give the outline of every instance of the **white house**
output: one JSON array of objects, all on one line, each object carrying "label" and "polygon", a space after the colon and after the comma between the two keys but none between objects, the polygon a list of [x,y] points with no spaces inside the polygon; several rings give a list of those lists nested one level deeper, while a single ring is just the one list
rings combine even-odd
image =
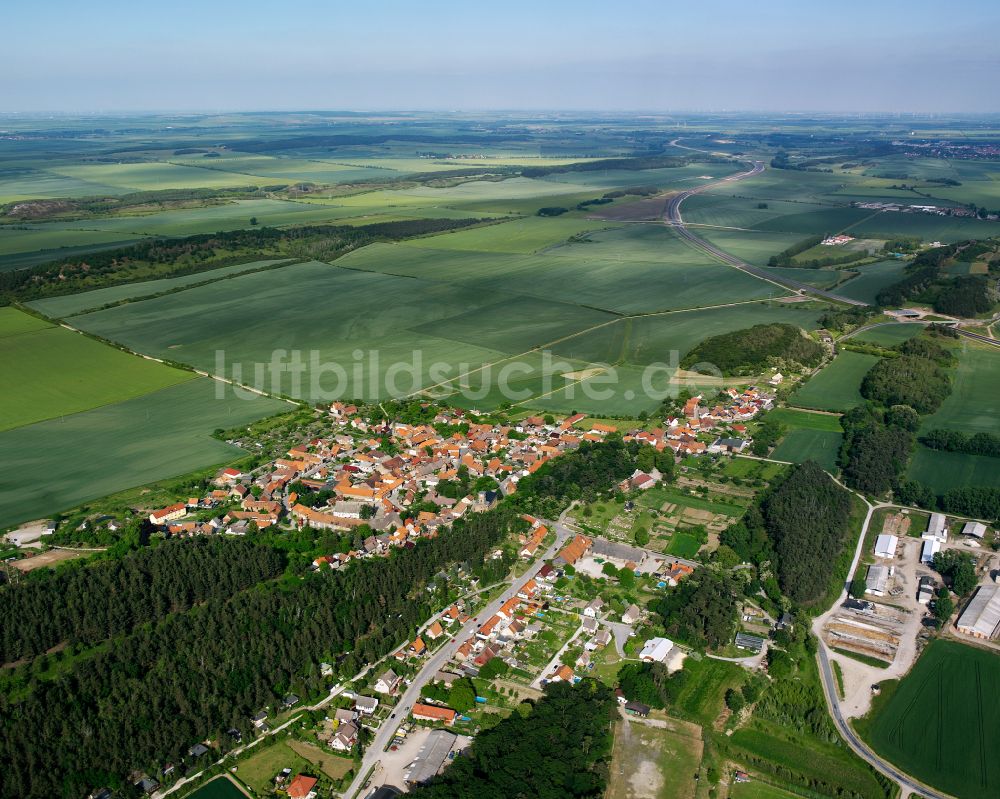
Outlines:
[{"label": "white house", "polygon": [[622,623],[632,625],[641,617],[641,611],[635,604],[631,604],[621,616]]},{"label": "white house", "polygon": [[656,637],[646,641],[640,653],[640,660],[647,662],[665,662],[669,656],[673,647],[673,642],[665,638]]},{"label": "white house", "polygon": [[941,547],[941,543],[939,540],[931,538],[924,541],[922,548],[920,562],[926,564],[931,564],[936,553],[940,551]]},{"label": "white house", "polygon": [[603,600],[599,597],[597,597],[584,608],[583,612],[584,616],[595,619],[597,618],[604,605]]},{"label": "white house", "polygon": [[399,685],[401,678],[390,669],[385,672],[379,677],[375,683],[374,688],[376,692],[384,694],[392,694]]}]

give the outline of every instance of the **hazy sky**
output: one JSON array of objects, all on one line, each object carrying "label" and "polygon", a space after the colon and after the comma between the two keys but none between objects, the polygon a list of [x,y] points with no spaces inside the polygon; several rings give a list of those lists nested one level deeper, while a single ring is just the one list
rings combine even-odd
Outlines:
[{"label": "hazy sky", "polygon": [[142,0],[48,0],[6,4],[0,50],[0,111],[242,110],[287,109],[463,109],[1000,111],[1000,3],[995,0],[746,1],[721,0],[670,2],[502,0],[486,3],[423,0],[350,2],[339,1],[187,0],[153,3]]}]

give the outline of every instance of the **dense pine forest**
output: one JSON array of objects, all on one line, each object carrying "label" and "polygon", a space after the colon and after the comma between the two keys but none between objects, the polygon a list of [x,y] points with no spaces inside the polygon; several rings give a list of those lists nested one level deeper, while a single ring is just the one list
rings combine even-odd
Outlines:
[{"label": "dense pine forest", "polygon": [[0,663],[8,663],[42,653],[64,642],[71,645],[92,644],[132,630],[137,625],[156,621],[171,613],[182,612],[208,599],[225,600],[242,590],[279,575],[285,566],[281,552],[245,540],[202,539],[166,541],[156,546],[138,550],[121,559],[105,560],[92,565],[72,565],[56,571],[40,570],[32,574],[30,579],[0,590]]},{"label": "dense pine forest", "polygon": [[361,561],[340,572],[314,572],[293,583],[272,581],[230,596],[211,595],[190,611],[170,614],[157,624],[146,624],[80,655],[53,679],[35,680],[15,700],[8,692],[0,700],[0,796],[78,798],[99,785],[122,786],[125,775],[136,769],[154,770],[167,762],[181,763],[191,745],[208,737],[229,741],[224,732],[231,727],[248,733],[250,716],[290,691],[313,697],[326,691],[317,666],[324,660],[336,662],[342,674],[351,675],[363,664],[376,660],[407,639],[432,610],[426,586],[444,569],[460,563],[486,580],[497,580],[509,567],[509,561],[485,559],[485,555],[522,523],[510,509],[505,508],[457,522],[451,530],[383,559]]}]

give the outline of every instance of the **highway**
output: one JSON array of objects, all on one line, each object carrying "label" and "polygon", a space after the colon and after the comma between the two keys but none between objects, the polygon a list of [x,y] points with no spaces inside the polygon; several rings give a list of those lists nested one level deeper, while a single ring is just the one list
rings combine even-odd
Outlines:
[{"label": "highway", "polygon": [[479,626],[496,613],[504,602],[515,596],[528,581],[533,578],[538,564],[543,561],[551,559],[573,533],[560,522],[553,524],[545,523],[556,532],[555,542],[543,553],[539,555],[521,577],[516,580],[471,619],[444,645],[431,655],[409,685],[393,709],[391,717],[380,726],[371,744],[367,747],[356,777],[342,795],[346,799],[351,799],[357,795],[367,780],[369,773],[379,762],[400,724],[408,718],[414,704],[419,701],[421,690],[449,661],[463,642],[474,635]]},{"label": "highway", "polygon": [[718,181],[701,185],[676,194],[668,202],[664,221],[692,246],[727,264],[746,273],[774,284],[801,293],[808,293],[824,299],[856,306],[867,306],[864,302],[836,294],[799,281],[784,277],[779,277],[761,268],[752,265],[722,250],[691,231],[683,220],[681,213],[681,205],[689,197],[720,186],[761,174],[765,168],[763,161],[753,161],[750,170],[732,175]]}]

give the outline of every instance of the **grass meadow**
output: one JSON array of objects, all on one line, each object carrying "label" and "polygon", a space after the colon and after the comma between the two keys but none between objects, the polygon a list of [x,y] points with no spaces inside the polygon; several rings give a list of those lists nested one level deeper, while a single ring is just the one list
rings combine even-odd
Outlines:
[{"label": "grass meadow", "polygon": [[862,726],[863,733],[875,750],[915,777],[963,799],[990,799],[1000,792],[1000,761],[995,754],[995,744],[1000,736],[1000,696],[995,689],[1000,679],[1000,659],[996,654],[951,641],[937,640],[929,645],[910,672],[884,701],[878,702]]}]

